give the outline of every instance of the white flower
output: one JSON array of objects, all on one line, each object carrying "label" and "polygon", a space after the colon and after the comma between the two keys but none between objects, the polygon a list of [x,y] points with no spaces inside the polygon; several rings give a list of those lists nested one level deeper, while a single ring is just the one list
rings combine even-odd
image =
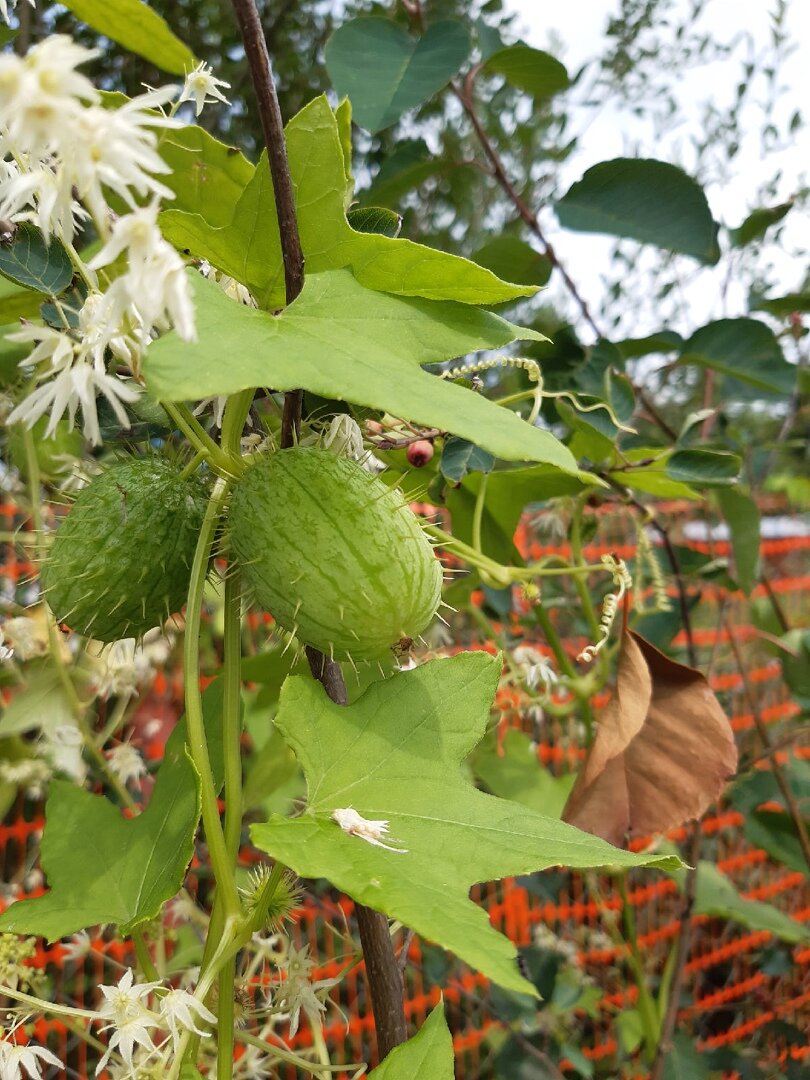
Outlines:
[{"label": "white flower", "polygon": [[151,1051],[155,1049],[149,1030],[160,1026],[158,1017],[146,1007],[142,1000],[160,985],[160,981],[133,985],[134,974],[130,967],[116,985],[99,985],[105,999],[98,1012],[99,1018],[111,1021],[102,1030],[114,1029],[106,1052],[97,1066],[96,1076],[103,1070],[113,1051],[117,1051],[131,1069],[133,1054],[137,1045]]},{"label": "white flower", "polygon": [[[0,14],[7,23],[9,22],[8,4],[9,0],[0,0]],[[11,8],[12,12],[15,9],[17,0],[10,0]],[[35,0],[28,0],[29,4],[33,7],[35,6]]]},{"label": "white flower", "polygon": [[395,847],[384,842],[383,838],[388,831],[389,825],[388,820],[370,820],[363,818],[353,807],[335,809],[332,813],[331,817],[345,833],[362,839],[371,844],[392,852],[407,853],[407,849]]},{"label": "white flower", "polygon": [[6,662],[12,659],[14,655],[14,649],[4,645],[4,640],[5,640],[2,628],[0,628],[0,662]]},{"label": "white flower", "polygon": [[34,619],[23,616],[7,619],[0,633],[0,644],[3,632],[7,633],[14,646],[14,650],[22,661],[46,655],[50,649],[47,637],[47,627]]},{"label": "white flower", "polygon": [[0,761],[0,780],[23,789],[29,797],[34,799],[42,797],[44,784],[51,778],[51,769],[46,763],[37,759],[25,758],[19,761]]},{"label": "white flower", "polygon": [[185,82],[177,104],[194,99],[197,117],[199,116],[205,104],[210,103],[216,100],[229,105],[229,102],[217,87],[230,88],[230,84],[213,76],[212,69],[203,61],[186,76]]},{"label": "white flower", "polygon": [[51,731],[43,730],[43,739],[37,747],[37,753],[47,761],[55,772],[62,773],[81,785],[86,778],[87,768],[82,757],[83,738],[78,728],[70,724],[62,724]]},{"label": "white flower", "polygon": [[124,742],[106,752],[106,756],[111,770],[125,786],[131,781],[139,784],[142,777],[146,775],[147,771],[143,758],[136,748],[128,742]]},{"label": "white flower", "polygon": [[4,1080],[21,1080],[26,1076],[34,1080],[44,1080],[37,1057],[47,1064],[55,1066],[61,1070],[65,1068],[60,1059],[46,1048],[31,1044],[25,1045],[19,1045],[0,1039],[0,1077]]},{"label": "white flower", "polygon": [[279,990],[279,1001],[284,1010],[290,1014],[290,1037],[294,1036],[298,1030],[301,1010],[305,1012],[311,1024],[320,1024],[325,1008],[322,998],[328,990],[338,983],[339,979],[327,979],[314,982],[309,981],[316,964],[309,956],[309,946],[305,945],[299,951],[291,941],[286,962],[283,966],[286,970],[287,977]]},{"label": "white flower", "polygon": [[156,326],[168,318],[174,325],[179,336],[186,341],[195,341],[194,309],[184,263],[176,251],[163,238],[157,225],[158,203],[154,200],[149,206],[138,209],[116,221],[108,241],[88,266],[95,270],[108,265],[126,251],[128,255],[128,268],[125,274],[115,279],[104,297],[106,308],[103,316],[111,325],[120,325],[128,312],[135,311],[145,327]]},{"label": "white flower", "polygon": [[102,697],[117,696],[134,696],[139,687],[151,679],[156,665],[165,661],[165,653],[162,647],[164,639],[160,638],[153,644],[139,646],[134,638],[126,638],[101,647],[101,651],[95,656],[91,651],[88,655],[97,662],[97,668],[93,676],[93,685],[97,694]]},{"label": "white flower", "polygon": [[75,962],[81,961],[88,955],[91,950],[92,946],[91,940],[86,930],[82,930],[72,935],[70,941],[61,943],[63,961],[67,960]]},{"label": "white flower", "polygon": [[182,989],[172,989],[160,1000],[160,1015],[170,1032],[173,1044],[173,1048],[176,1053],[184,1032],[193,1032],[201,1036],[206,1036],[210,1033],[201,1030],[195,1026],[195,1017],[209,1024],[216,1024],[216,1018],[205,1005],[191,993]]},{"label": "white flower", "polygon": [[73,234],[76,221],[82,221],[89,215],[74,198],[72,186],[66,182],[64,175],[58,174],[50,164],[42,163],[21,171],[14,165],[9,171],[6,180],[0,184],[0,218],[17,221],[30,221],[40,228],[47,243],[53,233],[70,238]]}]

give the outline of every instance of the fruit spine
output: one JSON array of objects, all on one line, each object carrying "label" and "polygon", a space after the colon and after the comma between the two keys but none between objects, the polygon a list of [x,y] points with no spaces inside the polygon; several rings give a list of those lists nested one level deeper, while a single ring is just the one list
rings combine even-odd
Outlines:
[{"label": "fruit spine", "polygon": [[299,447],[276,452],[251,465],[233,489],[230,513],[231,548],[258,603],[272,614],[280,626],[335,659],[373,660],[393,649],[404,648],[428,626],[440,604],[442,569],[418,521],[398,490],[392,489],[351,460],[320,449]]}]

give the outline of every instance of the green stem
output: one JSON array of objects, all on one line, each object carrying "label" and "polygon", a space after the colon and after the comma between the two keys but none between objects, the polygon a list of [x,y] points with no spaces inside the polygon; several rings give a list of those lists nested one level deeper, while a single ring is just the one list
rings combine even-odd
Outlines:
[{"label": "green stem", "polygon": [[110,717],[102,731],[96,735],[94,740],[97,747],[101,749],[105,746],[108,741],[126,722],[127,714],[132,704],[132,699],[125,696],[120,696],[117,700],[115,706],[112,711]]},{"label": "green stem", "polygon": [[197,452],[201,454],[221,473],[232,476],[234,469],[234,463],[214,441],[187,407],[181,404],[168,402],[163,402],[163,407],[170,419],[186,436]]},{"label": "green stem", "polygon": [[482,477],[478,493],[477,493],[472,522],[472,530],[473,546],[478,553],[483,553],[482,546],[482,525],[483,513],[489,477],[489,473],[485,473]]},{"label": "green stem", "polygon": [[0,997],[7,997],[14,1001],[29,1006],[36,1012],[66,1017],[83,1018],[94,1020],[98,1019],[98,1014],[93,1011],[66,1006],[47,1001],[6,986],[0,985]]},{"label": "green stem", "polygon": [[162,981],[160,976],[151,958],[143,931],[135,929],[131,935],[139,965],[145,977],[146,981]]},{"label": "green stem", "polygon": [[592,739],[594,716],[590,701],[590,688],[586,689],[582,687],[583,679],[578,674],[574,665],[564,649],[560,638],[545,607],[541,604],[536,604],[533,610],[536,618],[542,630],[547,643],[554,654],[561,671],[569,680],[569,686],[572,692],[576,696],[586,729],[586,736],[589,744]]},{"label": "green stem", "polygon": [[617,876],[622,905],[622,917],[624,928],[624,938],[629,948],[628,959],[638,991],[638,1010],[644,1031],[645,1052],[649,1061],[654,1054],[660,1034],[660,1019],[655,1002],[647,986],[645,969],[637,941],[637,932],[634,912],[628,896],[625,873]]},{"label": "green stem", "polygon": [[233,869],[226,845],[218,810],[217,797],[205,734],[199,678],[200,644],[199,640],[204,588],[207,575],[209,558],[217,526],[228,495],[228,483],[221,477],[216,483],[207,507],[193,560],[188,596],[184,652],[186,721],[190,753],[200,777],[203,821],[218,891],[222,894],[225,911],[230,915],[237,916],[241,909]]},{"label": "green stem", "polygon": [[238,1031],[235,1036],[238,1041],[255,1047],[283,1061],[309,1073],[322,1072],[334,1073],[347,1072],[361,1068],[359,1063],[336,1065],[318,1065],[294,1053],[276,1045],[270,1044],[259,1038],[246,1032]]},{"label": "green stem", "polygon": [[234,1006],[234,989],[236,970],[236,957],[234,956],[225,962],[218,976],[217,1013],[217,1080],[232,1080],[233,1070],[235,1023]]}]

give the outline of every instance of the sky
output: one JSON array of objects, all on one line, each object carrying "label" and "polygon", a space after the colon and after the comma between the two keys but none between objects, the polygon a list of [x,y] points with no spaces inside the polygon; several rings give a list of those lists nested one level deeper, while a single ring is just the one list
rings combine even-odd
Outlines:
[{"label": "sky", "polygon": [[[722,106],[732,99],[748,44],[741,37],[747,34],[757,50],[765,47],[769,40],[770,14],[777,0],[709,0],[696,26],[721,43],[739,40],[735,59],[705,65],[681,72],[676,92],[684,113],[684,122],[663,145],[654,139],[650,128],[637,118],[607,105],[589,124],[581,145],[563,169],[563,191],[592,164],[626,154],[630,141],[642,140],[641,155],[655,157],[690,168],[690,136],[700,130],[700,104],[710,98]],[[785,171],[776,202],[784,200],[810,182],[810,130],[800,131],[785,150],[763,156],[757,132],[763,114],[755,107],[745,115],[752,134],[743,144],[733,172],[722,184],[707,184],[706,193],[715,218],[734,227],[757,205],[756,189],[780,167]],[[604,30],[610,17],[619,13],[620,0],[570,0],[563,4],[537,0],[507,0],[507,8],[515,12],[524,40],[535,47],[550,49],[574,72],[604,49]],[[542,211],[542,221],[555,235],[555,247],[581,288],[592,301],[598,301],[612,241],[559,230],[551,210]],[[787,27],[794,50],[781,71],[781,82],[786,91],[779,103],[779,115],[786,116],[808,105],[807,65],[810,60],[810,5],[804,0],[788,0]],[[776,253],[776,275],[782,292],[796,290],[808,269],[806,253],[810,250],[810,214],[793,210],[787,221],[785,249]],[[716,272],[706,271],[690,286],[689,309],[697,324],[714,316],[745,314],[745,295],[733,282],[721,302]],[[673,14],[683,16],[691,7],[689,0],[672,0]],[[638,328],[639,334],[657,329],[652,324]]]}]

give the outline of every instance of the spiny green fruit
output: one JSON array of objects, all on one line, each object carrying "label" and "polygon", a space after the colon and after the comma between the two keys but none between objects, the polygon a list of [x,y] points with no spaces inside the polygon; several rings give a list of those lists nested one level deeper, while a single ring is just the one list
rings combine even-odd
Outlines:
[{"label": "spiny green fruit", "polygon": [[174,463],[158,458],[146,458],[117,465],[94,479],[82,490],[57,533],[41,574],[41,583],[47,600],[56,617],[81,634],[106,642],[141,636],[184,606],[190,576],[190,568],[207,501],[205,487],[200,478],[183,478]]},{"label": "spiny green fruit", "polygon": [[233,490],[230,512],[231,547],[259,604],[300,641],[338,659],[368,660],[382,657],[390,648],[404,647],[430,623],[440,602],[442,569],[418,521],[398,491],[391,489],[352,460],[315,448],[291,448],[263,458],[248,468]]}]

